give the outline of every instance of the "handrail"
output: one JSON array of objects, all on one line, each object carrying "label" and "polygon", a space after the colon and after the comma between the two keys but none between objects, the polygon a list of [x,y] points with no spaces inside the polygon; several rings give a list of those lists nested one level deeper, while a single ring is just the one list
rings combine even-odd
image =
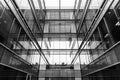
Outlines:
[{"label": "handrail", "polygon": [[[93,63],[95,63],[99,62],[100,58],[104,57],[107,53],[108,55],[110,51],[119,45],[120,45],[120,41],[118,42],[111,47],[107,50],[104,52],[102,53],[104,54],[102,54],[97,58],[90,63],[84,67],[83,66],[82,70],[89,66],[89,65],[93,64],[94,65]],[[93,71],[88,73],[82,76],[85,76],[89,74],[93,73],[97,71],[99,71],[112,66],[118,64],[120,64],[120,62],[115,62],[117,63],[114,63],[110,65],[108,65],[104,67],[102,67]]]},{"label": "handrail", "polygon": [[98,58],[94,59],[91,63],[88,64],[84,67],[82,68],[84,68],[89,65],[93,63],[98,60],[100,60],[98,59],[105,55],[114,48],[119,45],[120,45],[120,41],[118,42],[112,46],[107,50],[100,55],[99,54]]},{"label": "handrail", "polygon": [[21,61],[26,63],[26,64],[30,65],[32,64],[28,62],[16,54],[17,53],[13,51],[9,48],[0,42],[0,45],[9,51],[13,54],[20,58]]}]

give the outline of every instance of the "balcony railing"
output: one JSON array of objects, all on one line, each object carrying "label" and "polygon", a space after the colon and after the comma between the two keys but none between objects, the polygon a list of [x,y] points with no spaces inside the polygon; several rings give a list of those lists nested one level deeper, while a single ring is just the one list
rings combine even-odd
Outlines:
[{"label": "balcony railing", "polygon": [[96,72],[104,69],[112,66],[120,63],[120,56],[119,58],[120,54],[119,55],[120,51],[120,42],[117,43],[108,50],[106,51],[100,56],[88,65],[86,67],[82,68],[82,75],[85,76]]},{"label": "balcony railing", "polygon": [[68,77],[81,78],[81,74],[80,70],[69,70],[63,69],[65,70],[40,70],[39,73],[39,78],[52,77]]}]

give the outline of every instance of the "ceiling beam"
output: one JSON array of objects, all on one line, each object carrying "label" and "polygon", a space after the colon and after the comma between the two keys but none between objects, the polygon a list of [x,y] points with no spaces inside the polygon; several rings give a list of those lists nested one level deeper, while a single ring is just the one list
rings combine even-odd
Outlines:
[{"label": "ceiling beam", "polygon": [[92,0],[87,0],[85,6],[85,7],[83,11],[82,17],[78,26],[77,32],[79,36],[79,33],[81,29],[85,19],[87,12],[88,9],[90,5],[91,1]]},{"label": "ceiling beam", "polygon": [[[101,6],[93,19],[93,20],[90,26],[88,27],[90,27],[86,35],[85,36],[85,37],[80,46],[79,49],[73,59],[71,63],[72,65],[74,63],[78,56],[79,55],[80,55],[83,49],[81,49],[84,45],[84,41],[86,41],[87,42],[90,38],[95,30],[102,19],[105,14],[112,4],[114,0],[106,0],[102,2],[104,3],[101,5]],[[94,24],[94,25],[93,26],[93,24]]]}]

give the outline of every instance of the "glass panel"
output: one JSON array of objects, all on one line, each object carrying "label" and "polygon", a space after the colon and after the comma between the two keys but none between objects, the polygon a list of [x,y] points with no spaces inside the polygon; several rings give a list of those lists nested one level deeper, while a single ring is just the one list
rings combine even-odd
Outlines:
[{"label": "glass panel", "polygon": [[[75,0],[60,0],[61,2],[61,9],[73,9],[74,8],[74,4]],[[67,5],[66,6],[66,4],[67,4]]]},{"label": "glass panel", "polygon": [[[39,27],[36,23],[34,18],[35,18],[29,3],[29,0],[15,0],[15,1],[20,9],[21,12],[27,22],[28,26],[32,32],[35,36],[41,48],[42,53],[45,54],[46,57],[50,63],[51,64],[64,64],[62,65],[70,64],[76,55],[76,52],[78,55],[78,50],[84,38],[86,33],[90,28],[91,23],[100,7],[104,2],[104,0],[91,0],[90,4],[86,13],[86,14],[85,18],[83,14],[84,13],[86,5],[88,0],[81,0],[81,3],[79,8],[75,11],[73,11],[75,5],[75,9],[77,9],[80,0],[35,0],[33,2],[35,9],[36,16],[40,21],[37,22],[42,26],[43,32],[43,38],[40,36],[41,32],[40,33]],[[38,48],[35,42],[30,39],[26,33],[23,28],[25,26],[21,26],[17,20],[13,21],[14,17],[11,16],[10,11],[10,10],[6,8],[5,10],[5,14],[9,14],[7,15],[9,20],[6,19],[5,15],[3,15],[1,20],[1,17],[0,20],[2,23],[1,25],[4,31],[4,26],[7,26],[6,30],[5,34],[0,28],[1,36],[3,32],[4,33],[6,38],[8,32],[9,33],[14,37],[9,36],[8,41],[13,44],[9,47],[13,50],[21,57],[25,60],[32,64],[37,65],[39,64],[39,57],[40,59]],[[106,29],[107,24],[102,20],[98,27],[92,35],[92,36],[88,41],[84,41],[82,46],[83,47],[79,49],[83,51],[79,53],[81,54],[76,56],[80,56],[80,59],[78,57],[75,61],[75,64],[80,64],[80,60],[81,58],[81,64],[85,65],[88,64],[95,59],[105,51],[106,49],[111,47],[111,42],[111,38],[109,34],[107,27]],[[14,7],[13,4],[14,2],[11,3],[11,0],[5,0],[9,3],[8,4],[12,10],[18,16],[22,14],[18,15],[17,11]],[[80,35],[78,39],[77,40],[77,36],[76,32],[79,26],[80,27],[81,27],[80,31]],[[46,64],[44,60],[46,58],[42,57],[40,61],[40,64]],[[4,8],[0,8],[0,16],[2,13]],[[82,25],[80,26],[81,18],[84,18]],[[113,12],[109,11],[107,14],[111,14]],[[78,11],[78,13],[74,15],[74,12]],[[115,26],[116,20],[113,20]],[[3,4],[4,5],[5,5],[3,0],[1,0]],[[117,13],[119,13],[119,9],[118,7]],[[11,28],[8,27],[12,24]],[[45,17],[45,21],[43,20]],[[108,24],[109,22],[107,18]],[[1,42],[3,41],[5,40],[1,40]],[[77,17],[73,17],[76,16],[77,14]],[[19,19],[21,20],[20,16]],[[73,3],[77,2],[76,3],[76,4]],[[8,23],[8,24],[5,23],[9,22]]]},{"label": "glass panel", "polygon": [[49,9],[59,9],[59,0],[45,0],[46,8]]}]

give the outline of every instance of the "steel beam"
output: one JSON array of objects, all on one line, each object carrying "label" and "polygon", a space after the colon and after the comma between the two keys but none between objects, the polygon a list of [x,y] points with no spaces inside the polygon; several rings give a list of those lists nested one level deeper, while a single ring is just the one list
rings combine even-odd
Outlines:
[{"label": "steel beam", "polygon": [[75,0],[74,6],[74,10],[75,10],[77,2],[77,0]]},{"label": "steel beam", "polygon": [[87,0],[86,4],[85,5],[85,9],[83,11],[82,17],[80,23],[79,23],[77,32],[78,34],[78,36],[81,29],[85,19],[87,12],[88,9],[90,5],[91,1],[92,0]]},{"label": "steel beam", "polygon": [[[39,21],[37,15],[35,11],[35,7],[33,1],[34,0],[28,0],[30,6],[33,14],[34,19],[37,25],[37,28],[41,31],[39,32],[43,33],[43,30],[40,24],[39,25]],[[41,33],[41,35],[42,35],[42,34]]]},{"label": "steel beam", "polygon": [[[79,49],[41,49],[44,51],[77,51]],[[95,50],[95,51],[98,50],[107,50],[105,49],[80,49],[84,51]],[[33,51],[37,51],[37,49],[25,49],[28,50]]]},{"label": "steel beam", "polygon": [[[51,21],[74,21],[72,22],[76,21],[79,21],[81,19],[46,19],[43,21],[48,21],[46,22]],[[41,22],[44,20],[42,19],[38,20]]]},{"label": "steel beam", "polygon": [[[76,33],[44,33],[42,38],[77,38]],[[11,33],[9,34],[9,38],[16,38],[17,36],[17,34]],[[34,33],[35,37],[37,38],[41,38],[40,35],[42,33]],[[80,38],[84,38],[84,34],[80,33]],[[22,36],[20,36],[21,38],[22,41]],[[24,36],[23,37],[24,39]],[[19,40],[20,40],[20,39],[19,38]]]},{"label": "steel beam", "polygon": [[[59,12],[59,10],[60,9],[46,9],[46,12]],[[63,12],[74,12],[74,9],[61,9],[60,11]]]},{"label": "steel beam", "polygon": [[99,16],[98,16],[94,25],[93,27],[92,25],[92,28],[89,32],[89,34],[87,38],[87,42],[92,35],[95,30],[98,26],[98,25],[103,18],[105,14],[110,7],[114,1],[115,0],[105,0],[108,2],[104,3],[104,8],[102,8],[100,14],[99,12]]},{"label": "steel beam", "polygon": [[[33,43],[35,42],[37,45],[39,49],[39,51],[38,51],[40,54],[41,56],[41,53],[48,65],[49,63],[47,59],[41,49],[41,48],[38,43],[34,35],[30,29],[29,26],[26,21],[23,15],[16,2],[12,0],[10,0],[11,4],[11,5],[6,2],[6,0],[4,0],[7,5],[13,13],[17,19],[20,23],[22,27],[26,32],[31,41],[35,41]],[[36,47],[35,43],[34,46]],[[13,8],[14,8],[14,9],[13,10]]]},{"label": "steel beam", "polygon": [[[78,49],[42,49],[43,52],[44,52],[45,55],[66,55],[65,53],[67,52],[67,55],[70,55],[71,56],[71,55],[76,55],[76,53],[78,51]],[[14,49],[15,52],[17,52],[18,51],[19,52],[20,51],[38,52],[38,50],[37,49],[25,49],[25,50],[21,50],[21,49]],[[83,52],[88,52],[89,51],[92,50],[92,51],[102,51],[106,49],[82,49]],[[33,54],[33,55],[38,55],[38,54]],[[82,54],[82,55],[86,55],[86,54]],[[71,54],[71,51],[72,51],[72,54]],[[60,52],[61,54],[59,54]],[[79,55],[78,53],[77,55]],[[62,53],[61,52],[62,52]],[[63,52],[64,52],[64,53]]]},{"label": "steel beam", "polygon": [[45,18],[45,14],[43,8],[42,7],[41,0],[38,0],[39,7],[42,13],[41,13],[43,17],[43,20]]},{"label": "steel beam", "polygon": [[79,12],[82,0],[79,0],[77,10],[75,15],[75,19],[77,19]]},{"label": "steel beam", "polygon": [[[50,53],[48,45],[46,41],[44,42],[47,49],[47,53],[50,57]],[[42,50],[43,52],[43,49]]]},{"label": "steel beam", "polygon": [[94,22],[95,20],[96,22],[96,17],[97,17],[99,13],[101,8],[102,8],[102,4],[101,6],[97,12],[91,23],[89,30],[87,31],[85,36],[80,46],[79,45],[79,49],[72,61],[71,64],[74,62],[77,56],[78,53],[79,55],[79,50],[80,52],[82,45],[83,47],[84,41],[86,41],[85,38],[86,40],[88,33],[91,28],[91,27]]},{"label": "steel beam", "polygon": [[43,0],[44,9],[46,12],[46,7],[45,0]]},{"label": "steel beam", "polygon": [[[83,46],[84,42],[83,41],[86,41],[87,42],[90,38],[95,30],[102,19],[105,14],[112,4],[114,0],[105,0],[107,1],[103,2],[103,4],[99,10],[101,11],[97,13],[99,14],[96,14],[95,18],[94,18],[93,22],[90,26],[90,28],[85,36],[85,37],[81,44],[78,51],[72,61],[71,64],[73,64],[78,54],[79,56],[82,51],[81,47]],[[95,21],[95,22],[94,23],[94,21]],[[94,25],[93,26],[93,24],[94,24]]]},{"label": "steel beam", "polygon": [[[74,40],[73,44],[72,45],[71,49],[74,49],[75,43],[77,40]],[[73,50],[71,50],[70,55],[71,56],[73,52]]]}]

